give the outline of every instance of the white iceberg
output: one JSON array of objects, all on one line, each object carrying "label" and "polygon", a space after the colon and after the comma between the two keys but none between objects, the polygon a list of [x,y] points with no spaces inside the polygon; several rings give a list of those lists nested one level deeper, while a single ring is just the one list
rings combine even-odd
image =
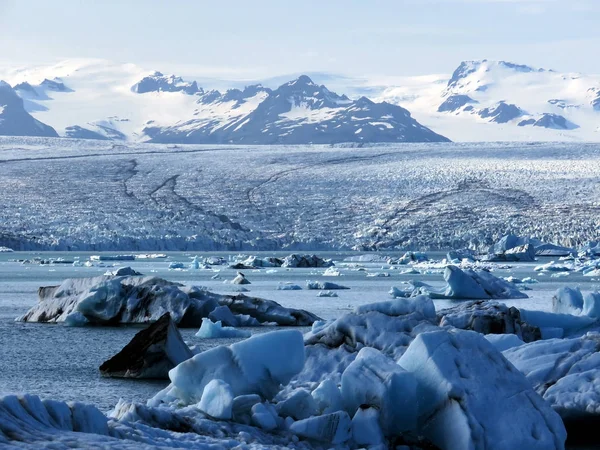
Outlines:
[{"label": "white iceberg", "polygon": [[350,288],[345,286],[330,282],[310,281],[306,282],[307,289],[312,290],[323,290],[321,291],[330,290],[345,290]]},{"label": "white iceberg", "polygon": [[444,278],[448,285],[444,288],[435,288],[422,282],[411,282],[413,289],[412,295],[428,294],[435,299],[497,299],[528,298],[528,296],[520,291],[512,284],[500,278],[496,277],[486,270],[461,269],[451,265],[446,267],[444,274]]},{"label": "white iceberg", "polygon": [[494,450],[533,449],[564,449],[566,432],[560,417],[532,388],[525,376],[514,368],[482,335],[471,331],[452,330],[423,333],[417,336],[398,362],[404,368],[413,373],[417,380],[417,396],[419,400],[418,426],[421,434],[441,448]]},{"label": "white iceberg", "polygon": [[234,396],[249,394],[258,394],[269,400],[280,391],[280,386],[288,383],[292,377],[302,370],[305,358],[302,334],[294,330],[281,330],[258,335],[229,346],[219,346],[199,354],[180,364],[169,372],[171,384],[149,401],[149,406],[155,406],[161,403],[193,404],[199,402],[205,386],[213,379],[219,379],[230,385]]},{"label": "white iceberg", "polygon": [[247,338],[251,336],[251,331],[242,330],[232,327],[222,326],[221,321],[213,322],[207,318],[202,319],[202,324],[199,330],[195,335],[197,337],[203,339],[232,338]]}]

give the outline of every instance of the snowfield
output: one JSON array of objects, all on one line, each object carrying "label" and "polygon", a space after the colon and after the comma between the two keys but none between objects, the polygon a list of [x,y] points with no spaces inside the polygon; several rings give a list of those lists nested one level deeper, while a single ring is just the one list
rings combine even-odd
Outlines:
[{"label": "snowfield", "polygon": [[43,138],[4,138],[0,138],[0,189],[3,197],[0,212],[0,246],[25,250],[180,250],[369,249],[402,248],[411,249],[486,248],[507,233],[538,238],[543,241],[573,247],[595,239],[600,225],[600,144],[523,144],[422,144],[378,145],[370,147],[333,146],[183,146],[142,144],[117,145],[112,142]]}]

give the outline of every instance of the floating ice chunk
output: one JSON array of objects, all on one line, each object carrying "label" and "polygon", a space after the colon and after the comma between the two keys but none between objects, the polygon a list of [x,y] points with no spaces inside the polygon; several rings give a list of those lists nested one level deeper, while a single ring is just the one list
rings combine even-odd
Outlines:
[{"label": "floating ice chunk", "polygon": [[338,297],[338,295],[336,292],[330,291],[320,291],[317,295],[317,297]]},{"label": "floating ice chunk", "polygon": [[290,427],[291,432],[301,437],[318,441],[334,444],[340,444],[350,439],[351,435],[351,428],[352,424],[349,415],[344,411],[340,411],[335,413],[314,417],[295,422]]},{"label": "floating ice chunk", "polygon": [[135,256],[133,255],[92,255],[88,258],[92,261],[133,261],[135,260]]},{"label": "floating ice chunk", "polygon": [[248,267],[279,267],[283,264],[283,260],[278,258],[270,257],[260,258],[256,256],[250,256],[250,257],[242,261],[241,264]]},{"label": "floating ice chunk", "polygon": [[535,247],[531,244],[525,244],[498,252],[490,253],[482,258],[483,261],[496,262],[501,262],[505,261],[512,262],[528,262],[535,261]]},{"label": "floating ice chunk", "polygon": [[358,445],[365,446],[365,445],[370,446],[382,444],[384,440],[383,434],[379,424],[380,422],[380,412],[375,408],[362,404],[352,419],[352,435],[353,439]]},{"label": "floating ice chunk", "polygon": [[341,385],[341,393],[346,410],[353,416],[363,405],[375,406],[380,412],[380,422],[381,428],[386,436],[397,436],[404,432],[416,429],[417,405],[417,385],[415,377],[379,351],[373,348],[365,347],[359,352],[357,357],[342,374]]},{"label": "floating ice chunk", "polygon": [[528,298],[528,296],[520,291],[512,284],[500,278],[496,277],[486,270],[476,270],[468,269],[462,270],[455,266],[447,266],[444,272],[444,278],[447,283],[447,287],[440,289],[434,288],[424,283],[412,283],[414,287],[413,295],[424,294],[428,294],[433,298],[482,299],[498,299],[521,298]]},{"label": "floating ice chunk", "polygon": [[252,283],[248,280],[246,278],[244,274],[240,272],[237,272],[237,276],[232,280],[231,279],[231,284],[243,285],[247,285]]},{"label": "floating ice chunk", "polygon": [[168,267],[170,269],[184,269],[185,267],[184,263],[178,262],[171,262]]},{"label": "floating ice chunk", "polygon": [[167,258],[167,255],[165,254],[158,253],[155,253],[151,254],[142,254],[134,255],[135,257],[135,259],[163,259]]},{"label": "floating ice chunk", "polygon": [[534,269],[534,271],[539,272],[568,272],[573,270],[572,266],[557,263],[554,261],[549,262],[549,263],[537,266]]},{"label": "floating ice chunk", "polygon": [[276,410],[281,417],[291,417],[295,420],[302,420],[317,414],[318,410],[317,404],[309,392],[301,388],[285,400],[276,405]]},{"label": "floating ice chunk", "polygon": [[165,313],[159,320],[137,333],[134,337],[121,351],[101,365],[99,369],[103,376],[126,378],[146,378],[167,379],[169,370],[186,360],[192,357],[192,353],[183,340],[181,335],[171,319],[169,313]]},{"label": "floating ice chunk", "polygon": [[202,319],[202,324],[199,330],[194,336],[204,339],[229,338],[247,338],[251,336],[251,331],[241,330],[231,327],[223,327],[221,321],[213,322],[207,318]]},{"label": "floating ice chunk", "polygon": [[277,288],[277,290],[302,290],[302,287],[296,284],[288,283],[284,283],[286,284],[279,284]]},{"label": "floating ice chunk", "polygon": [[351,289],[348,287],[329,282],[311,281],[307,281],[306,285],[308,290],[336,290]]},{"label": "floating ice chunk", "polygon": [[230,420],[232,417],[232,411],[234,398],[230,385],[219,379],[213,379],[204,388],[201,399],[199,403],[199,409],[208,415],[216,419],[225,420]]},{"label": "floating ice chunk", "polygon": [[204,388],[212,379],[220,379],[229,384],[235,396],[256,393],[268,400],[279,392],[280,386],[288,383],[292,377],[302,370],[304,363],[304,345],[302,335],[298,330],[281,330],[257,335],[228,347],[220,346],[201,353],[182,363],[168,373],[172,383],[168,388],[160,393],[150,402],[150,406],[158,404],[165,399],[169,400],[176,398],[185,404],[198,403]]},{"label": "floating ice chunk", "polygon": [[344,258],[343,262],[365,262],[369,263],[386,262],[390,259],[389,256],[382,255],[370,253],[368,254],[352,256]]},{"label": "floating ice chunk", "polygon": [[525,284],[535,284],[540,282],[536,279],[530,277],[526,277],[522,279],[522,283]]},{"label": "floating ice chunk", "polygon": [[390,274],[387,272],[376,272],[372,273],[368,273],[367,276],[368,277],[372,277],[376,278],[381,277],[390,277]]},{"label": "floating ice chunk", "polygon": [[477,260],[475,251],[468,249],[461,249],[457,250],[454,250],[447,253],[446,258],[448,261],[454,264],[460,264],[463,260],[467,260],[469,262],[475,262]]},{"label": "floating ice chunk", "polygon": [[[211,321],[216,322],[220,321],[223,325],[231,327],[235,327],[240,326],[238,319],[231,311],[227,306],[218,306],[209,313],[208,317]],[[205,323],[203,318],[201,326]]]},{"label": "floating ice chunk", "polygon": [[341,276],[342,274],[340,271],[332,267],[329,267],[324,271],[322,275],[325,276]]},{"label": "floating ice chunk", "polygon": [[116,277],[121,276],[141,276],[142,274],[127,266],[128,267],[122,267],[108,271],[103,275],[108,276]]},{"label": "floating ice chunk", "polygon": [[510,348],[513,348],[525,344],[517,335],[513,334],[486,334],[484,337],[499,351],[501,352]]},{"label": "floating ice chunk", "polygon": [[389,295],[394,298],[403,298],[410,297],[411,291],[406,291],[401,289],[397,287],[392,287],[389,292]]},{"label": "floating ice chunk", "polygon": [[267,431],[271,431],[277,428],[277,415],[274,410],[263,403],[256,403],[252,408],[252,420],[255,425]]},{"label": "floating ice chunk", "polygon": [[194,256],[194,257],[189,265],[189,268],[195,270],[201,269],[200,268],[201,264],[198,258],[198,256]]},{"label": "floating ice chunk", "polygon": [[413,268],[409,268],[411,269],[407,269],[401,272],[400,273],[400,274],[405,275],[420,274],[420,271]]},{"label": "floating ice chunk", "polygon": [[[544,450],[549,449],[564,449],[566,434],[561,418],[532,388],[528,380],[518,371],[480,334],[469,331],[452,330],[431,332],[418,335],[400,359],[399,364],[407,370],[411,371],[417,379],[417,396],[419,400],[418,425],[422,435],[441,448],[505,450],[520,448]],[[507,416],[511,417],[510,421],[505,420]]]},{"label": "floating ice chunk", "polygon": [[282,267],[303,268],[308,268],[329,267],[334,266],[334,263],[330,260],[320,258],[315,255],[305,255],[291,254],[283,259]]},{"label": "floating ice chunk", "polygon": [[343,400],[339,389],[336,384],[332,379],[328,378],[320,383],[318,387],[311,394],[317,405],[318,413],[325,414],[343,410]]},{"label": "floating ice chunk", "polygon": [[411,263],[428,261],[428,258],[426,254],[421,252],[406,252],[397,262],[398,264],[405,265]]}]

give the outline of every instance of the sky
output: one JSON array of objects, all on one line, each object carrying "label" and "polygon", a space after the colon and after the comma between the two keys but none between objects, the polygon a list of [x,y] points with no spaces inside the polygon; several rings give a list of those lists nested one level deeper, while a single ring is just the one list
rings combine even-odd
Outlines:
[{"label": "sky", "polygon": [[483,59],[504,60],[562,71],[600,74],[600,0],[307,0],[297,1],[275,0],[224,0],[218,1],[184,0],[0,0],[0,52],[2,64],[19,66],[54,62],[72,58],[102,58],[168,72],[228,77],[255,78],[305,72],[328,72],[353,76],[381,75],[402,76],[452,72],[462,60]]}]

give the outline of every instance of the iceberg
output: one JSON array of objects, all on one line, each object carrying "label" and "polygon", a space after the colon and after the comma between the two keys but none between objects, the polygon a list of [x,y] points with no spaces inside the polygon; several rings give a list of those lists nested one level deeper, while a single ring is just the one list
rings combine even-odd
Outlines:
[{"label": "iceberg", "polygon": [[502,335],[511,334],[523,341],[530,342],[541,339],[542,335],[539,327],[530,324],[523,320],[521,313],[516,307],[507,307],[505,304],[493,301],[476,301],[462,304],[446,309],[439,311],[437,314],[441,328],[442,327],[450,326],[458,329],[471,330],[487,335],[493,334]]},{"label": "iceberg", "polygon": [[207,318],[202,319],[202,324],[199,330],[195,335],[197,337],[203,339],[230,338],[247,338],[251,336],[251,332],[249,331],[242,330],[232,327],[222,326],[221,321],[213,322]]},{"label": "iceberg", "polygon": [[418,335],[398,361],[399,365],[413,374],[417,381],[418,414],[417,423],[419,432],[440,448],[506,450],[521,448],[545,450],[550,449],[564,449],[566,432],[560,416],[533,389],[523,374],[518,371],[480,333],[458,330],[440,330]]},{"label": "iceberg", "polygon": [[323,291],[332,290],[345,290],[350,288],[345,286],[330,282],[310,281],[306,282],[307,289],[312,290],[319,290]]},{"label": "iceberg", "polygon": [[594,319],[600,319],[600,293],[596,292],[592,292],[588,293],[584,296],[579,288],[574,288],[564,287],[557,290],[552,299],[552,309],[554,313],[564,314],[579,315],[590,317]]},{"label": "iceberg", "polygon": [[411,298],[402,298],[360,306],[332,321],[321,323],[315,326],[304,337],[308,352],[313,345],[330,349],[343,348],[347,351],[357,352],[363,347],[372,347],[395,360],[402,354],[418,333],[438,329],[435,308],[431,299],[427,295]]},{"label": "iceberg", "polygon": [[243,273],[239,272],[237,272],[237,276],[232,280],[231,279],[231,284],[244,285],[248,285],[252,283],[247,279]]},{"label": "iceberg", "polygon": [[40,301],[27,312],[15,320],[29,322],[64,322],[68,319],[79,324],[82,315],[90,324],[109,325],[135,323],[147,323],[157,321],[165,312],[169,312],[174,323],[180,327],[200,327],[203,318],[207,317],[220,306],[226,306],[232,314],[236,316],[236,326],[252,325],[267,322],[290,326],[310,326],[318,317],[306,311],[286,308],[273,301],[250,297],[243,295],[231,296],[215,294],[198,287],[188,287],[156,277],[136,276],[102,276],[91,278],[68,279],[58,286],[41,287],[38,291]]},{"label": "iceberg", "polygon": [[234,397],[250,394],[257,394],[266,399],[271,399],[279,392],[281,385],[285,385],[303,368],[305,358],[302,334],[294,330],[283,330],[257,335],[229,346],[219,346],[196,355],[180,364],[169,372],[171,384],[149,401],[148,406],[157,406],[162,403],[172,403],[190,405],[200,401],[205,387],[211,380],[220,379],[230,386]]},{"label": "iceberg", "polygon": [[311,268],[330,267],[334,266],[333,261],[321,258],[315,255],[305,255],[291,254],[283,259],[282,267],[297,268]]},{"label": "iceberg", "polygon": [[103,376],[125,378],[145,378],[168,379],[168,372],[177,365],[193,356],[170,317],[170,313],[165,313],[160,319],[135,335],[133,339],[117,354],[102,364],[99,369]]},{"label": "iceberg", "polygon": [[[452,265],[448,265],[444,271],[444,278],[447,283],[445,288],[436,288],[421,282],[411,282],[414,291],[409,295],[417,295],[426,294],[435,299],[497,299],[528,298],[528,296],[519,290],[512,284],[500,278],[496,277],[486,270],[461,269]],[[391,294],[397,297],[398,289]]]},{"label": "iceberg", "polygon": [[291,283],[289,282],[281,284],[280,283],[277,287],[277,290],[302,290],[302,287],[296,284]]}]

